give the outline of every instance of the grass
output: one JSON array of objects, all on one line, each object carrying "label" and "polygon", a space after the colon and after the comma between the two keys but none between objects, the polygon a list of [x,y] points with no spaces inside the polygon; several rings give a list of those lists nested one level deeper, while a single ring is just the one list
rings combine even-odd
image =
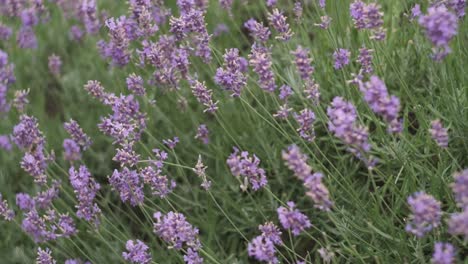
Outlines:
[{"label": "grass", "polygon": [[[446,223],[421,240],[404,231],[409,210],[405,199],[414,192],[424,190],[442,202],[444,213],[457,211],[450,187],[453,173],[468,166],[468,50],[468,29],[466,19],[460,21],[458,34],[451,43],[453,51],[441,64],[429,59],[431,46],[419,25],[405,16],[416,1],[381,1],[388,36],[385,42],[370,41],[367,32],[358,32],[353,28],[346,1],[328,1],[326,11],[319,9],[315,3],[305,7],[302,24],[290,21],[294,36],[288,43],[271,40],[277,85],[288,84],[297,92],[290,104],[297,111],[309,106],[316,114],[316,140],[310,143],[303,141],[295,130],[297,125],[293,119],[279,121],[272,116],[280,104],[277,97],[262,91],[256,82],[256,74],[250,72],[248,85],[239,99],[233,99],[212,81],[226,48],[238,47],[244,57],[248,55],[251,43],[240,25],[250,17],[265,19],[266,9],[262,1],[243,5],[238,0],[234,5],[232,18],[212,0],[206,18],[210,33],[218,23],[227,23],[230,33],[214,38],[212,42],[213,62],[208,65],[194,58],[190,72],[205,81],[219,102],[219,111],[214,115],[205,114],[191,93],[187,83],[173,93],[157,87],[146,85],[148,96],[142,99],[142,108],[148,115],[148,128],[138,146],[138,152],[146,159],[152,157],[151,148],[164,148],[170,155],[165,171],[179,186],[165,200],[147,195],[143,205],[134,207],[121,202],[115,191],[111,191],[107,178],[118,165],[112,161],[115,149],[110,138],[103,135],[97,128],[98,119],[111,111],[88,95],[82,87],[89,80],[99,80],[108,92],[126,93],[125,78],[133,71],[147,79],[151,76],[151,69],[137,67],[132,63],[121,69],[108,66],[108,62],[100,58],[95,43],[100,38],[107,38],[105,29],[101,30],[100,37],[86,37],[82,43],[70,42],[67,33],[73,22],[65,19],[59,9],[50,4],[51,20],[35,29],[39,43],[38,50],[21,50],[15,44],[14,39],[0,44],[15,65],[16,82],[11,90],[31,88],[26,112],[38,118],[41,129],[47,137],[47,148],[57,152],[57,161],[48,167],[48,177],[62,180],[61,194],[54,207],[75,217],[75,197],[68,179],[68,165],[62,158],[62,141],[67,136],[61,125],[70,118],[76,119],[94,142],[90,150],[84,153],[82,163],[86,164],[102,187],[97,201],[103,212],[101,227],[96,230],[84,221],[77,220],[79,234],[40,245],[52,249],[54,257],[61,263],[68,258],[88,259],[93,263],[124,263],[121,254],[128,239],[139,239],[146,242],[152,251],[154,263],[183,263],[182,253],[168,248],[152,231],[152,214],[156,211],[181,211],[193,225],[199,228],[203,248],[202,255],[207,263],[250,263],[246,249],[248,241],[259,234],[257,226],[267,221],[278,223],[276,209],[291,199],[310,218],[313,226],[300,236],[293,237],[284,230],[284,246],[278,247],[281,263],[295,263],[299,260],[315,263],[320,261],[317,250],[323,246],[335,252],[335,263],[428,263],[435,241],[450,241],[457,247],[460,261],[468,254],[467,245],[461,238],[447,235]],[[338,48],[351,49],[355,61],[358,48],[364,45],[373,49],[375,74],[384,80],[390,92],[401,99],[404,130],[401,135],[388,135],[384,124],[365,103],[359,90],[346,82],[360,68],[354,63],[341,70],[333,69],[332,52]],[[357,106],[361,123],[370,127],[371,153],[381,161],[372,172],[345,150],[345,146],[327,130],[326,108],[334,96],[343,96]],[[310,157],[309,163],[315,171],[322,171],[335,206],[330,213],[314,209],[301,184],[285,166],[280,151],[295,143]],[[234,146],[256,154],[267,173],[269,184],[259,192],[240,192],[239,181],[230,173],[225,161]],[[36,245],[20,228],[22,216],[19,212],[14,222],[0,222],[0,254],[7,263],[32,263],[36,254]],[[18,165],[22,154],[16,149],[10,153],[0,151],[0,192],[13,206],[16,192],[35,194],[40,189]],[[313,57],[314,76],[321,87],[321,102],[315,106],[302,95],[302,83],[291,61],[294,57],[290,53],[298,44],[309,48]],[[450,143],[448,149],[441,149],[432,140],[428,132],[430,121],[439,117],[450,130]],[[208,167],[207,174],[213,185],[208,193],[199,187],[201,182],[192,171],[200,153]],[[47,71],[47,57],[54,52],[63,60],[62,76],[56,78]],[[205,145],[194,139],[196,127],[203,122],[210,128],[211,144]],[[19,115],[14,110],[0,122],[0,134],[9,134]],[[112,16],[124,15],[126,6],[103,0],[99,10],[107,9]],[[325,12],[333,19],[329,31],[313,26]],[[163,145],[162,139],[179,136],[181,143],[172,152]],[[177,105],[180,98],[187,98],[188,104],[184,110]],[[283,10],[292,10],[291,0],[279,5]],[[4,23],[17,25],[18,21],[2,18]],[[156,99],[155,107],[149,104],[149,99]],[[165,1],[170,5],[176,10],[174,1]]]}]

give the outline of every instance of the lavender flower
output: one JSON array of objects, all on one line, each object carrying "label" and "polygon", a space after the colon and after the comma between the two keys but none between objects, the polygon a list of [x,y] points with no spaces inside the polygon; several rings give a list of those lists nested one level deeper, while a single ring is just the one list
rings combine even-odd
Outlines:
[{"label": "lavender flower", "polygon": [[368,141],[368,133],[367,128],[356,124],[357,114],[355,107],[351,103],[347,102],[341,97],[335,97],[330,105],[327,109],[327,114],[329,118],[328,127],[331,132],[345,143],[348,145],[348,150],[358,158],[364,161],[369,168],[373,168],[376,162],[374,159],[365,157],[364,154],[370,151],[371,146]]},{"label": "lavender flower", "polygon": [[79,125],[75,120],[71,119],[69,120],[71,121],[64,123],[64,128],[70,135],[73,140],[74,141],[81,147],[85,150],[89,148],[92,143],[92,142],[89,136],[85,134]]},{"label": "lavender flower", "polygon": [[457,34],[458,21],[456,15],[447,10],[447,8],[443,5],[433,7],[429,7],[427,15],[420,16],[418,21],[421,26],[425,29],[427,36],[432,43],[435,47],[433,56],[434,60],[439,61],[443,59],[447,55],[451,52],[449,45],[450,40]]},{"label": "lavender flower", "polygon": [[125,166],[132,167],[136,165],[140,158],[140,155],[133,150],[133,146],[131,145],[126,144],[122,145],[122,148],[118,148],[116,154],[113,158],[113,161],[115,161],[121,164],[121,166]]},{"label": "lavender flower", "polygon": [[177,137],[173,137],[173,139],[165,139],[162,141],[168,148],[173,149],[174,149],[179,142],[179,138]]},{"label": "lavender flower", "polygon": [[33,198],[28,194],[24,193],[17,193],[16,198],[16,204],[20,209],[21,210],[27,212],[35,208],[35,202]]},{"label": "lavender flower", "polygon": [[15,216],[15,215],[14,211],[9,208],[8,203],[5,199],[4,201],[1,194],[0,195],[0,216],[1,216],[7,221],[12,221]]},{"label": "lavender flower", "polygon": [[400,109],[400,102],[397,96],[389,96],[387,88],[384,82],[376,76],[371,76],[369,81],[364,83],[360,82],[360,89],[364,96],[365,100],[373,111],[378,115],[382,116],[385,121],[389,124],[389,132],[401,133],[401,125],[398,124],[401,123],[397,120]]},{"label": "lavender flower", "polygon": [[232,174],[236,177],[243,177],[243,182],[240,186],[243,191],[246,191],[249,183],[252,185],[252,190],[256,191],[267,184],[267,178],[266,180],[265,170],[259,167],[260,159],[256,155],[250,156],[247,151],[242,151],[239,156],[239,150],[235,147],[233,153],[228,157],[227,162]]},{"label": "lavender flower", "polygon": [[233,0],[219,0],[219,3],[222,8],[230,12],[231,12],[232,4],[233,4]]},{"label": "lavender flower", "polygon": [[43,145],[41,144],[35,147],[35,149],[25,153],[20,164],[22,169],[33,177],[36,183],[42,185],[46,183],[47,179],[46,173],[47,163],[53,158],[44,154]]},{"label": "lavender flower", "polygon": [[98,33],[100,26],[100,25],[97,12],[97,5],[95,0],[83,0],[80,7],[80,12],[81,16],[80,17],[86,29],[86,32],[92,35],[94,35]]},{"label": "lavender flower", "polygon": [[132,92],[134,94],[140,96],[144,96],[145,94],[145,89],[143,85],[144,83],[144,81],[142,77],[132,73],[126,78],[126,82],[128,90]]},{"label": "lavender flower", "polygon": [[223,55],[224,61],[223,68],[218,68],[216,72],[215,78],[215,82],[219,85],[224,89],[231,92],[233,97],[239,97],[241,92],[247,81],[247,77],[243,74],[247,69],[246,64],[247,64],[245,59],[239,56],[239,49],[230,49]]},{"label": "lavender flower", "polygon": [[197,80],[193,80],[191,84],[192,92],[199,102],[205,106],[206,108],[203,112],[213,113],[217,111],[218,107],[217,108],[218,101],[214,102],[213,103],[212,95],[212,91],[207,88],[205,84],[205,82],[200,82]]},{"label": "lavender flower", "polygon": [[[143,168],[140,172],[141,176],[143,179],[144,183],[150,186],[153,195],[156,195],[162,198],[166,197],[176,186],[176,182],[172,180],[169,180],[167,176],[162,174],[162,163],[165,158],[160,157],[158,160],[154,161],[156,168],[149,166]],[[164,153],[166,152],[161,152]]]},{"label": "lavender flower", "polygon": [[359,49],[359,53],[358,57],[356,61],[361,65],[362,72],[365,73],[372,73],[373,71],[372,62],[373,54],[372,56],[373,50],[372,50],[364,47]]},{"label": "lavender flower", "polygon": [[164,215],[160,212],[156,212],[153,217],[156,221],[154,224],[154,233],[167,243],[172,247],[178,250],[182,249],[184,247],[191,248],[196,251],[201,248],[201,244],[198,238],[199,230],[191,225],[186,219],[183,214],[170,211]]},{"label": "lavender flower", "polygon": [[227,25],[222,23],[219,24],[218,23],[213,31],[213,36],[215,36],[216,37],[229,32],[229,29]]},{"label": "lavender flower", "polygon": [[95,181],[92,177],[86,166],[82,165],[77,172],[72,166],[69,170],[70,181],[73,188],[78,201],[78,205],[76,205],[77,211],[77,217],[84,219],[92,223],[97,226],[99,223],[99,216],[101,212],[100,208],[98,206],[94,201],[98,191],[100,190],[100,184]]},{"label": "lavender flower", "polygon": [[410,221],[406,227],[406,231],[415,235],[418,237],[422,237],[434,228],[438,227],[440,223],[442,214],[440,202],[430,195],[423,192],[417,192],[408,198],[408,203],[413,214],[409,217]]},{"label": "lavender flower", "polygon": [[38,121],[35,117],[31,117],[26,115],[21,115],[19,124],[17,124],[13,129],[12,141],[19,147],[23,149],[29,149],[35,145],[41,144],[45,141],[41,131],[39,131],[38,126]]},{"label": "lavender flower", "polygon": [[299,210],[295,209],[295,203],[290,200],[287,204],[287,208],[282,206],[277,209],[278,217],[284,229],[291,229],[294,236],[298,236],[302,231],[312,226],[307,216],[301,213]]},{"label": "lavender flower", "polygon": [[321,210],[325,211],[329,211],[333,204],[329,196],[329,192],[326,186],[322,183],[323,173],[317,172],[307,177],[304,181],[304,185],[307,190],[306,195],[310,197],[315,204],[315,207]]},{"label": "lavender flower", "polygon": [[458,206],[463,209],[468,208],[468,169],[466,169],[462,171],[454,174],[454,181],[451,185],[455,198],[456,201]]},{"label": "lavender flower", "polygon": [[288,101],[287,100],[293,93],[293,91],[290,86],[286,85],[282,85],[279,89],[280,93],[279,94],[279,98],[284,101]]},{"label": "lavender flower", "polygon": [[17,42],[19,47],[23,49],[37,49],[38,47],[37,39],[35,34],[32,28],[30,27],[23,27],[25,26],[21,27],[17,35]]},{"label": "lavender flower", "polygon": [[412,20],[418,18],[422,15],[421,9],[419,4],[415,4],[411,10],[411,18]]},{"label": "lavender flower", "polygon": [[305,80],[309,79],[312,74],[313,74],[315,70],[313,66],[311,66],[312,59],[309,56],[309,50],[300,46],[298,46],[295,51],[290,52],[295,56],[295,64],[300,76],[303,80]]},{"label": "lavender flower", "polygon": [[341,69],[345,66],[349,64],[349,58],[351,54],[349,50],[340,48],[333,53],[334,60],[335,60],[334,64],[334,68],[337,69]]},{"label": "lavender flower", "polygon": [[468,238],[468,210],[465,210],[459,213],[455,213],[451,215],[448,221],[448,232],[453,235],[463,235],[465,240],[467,240]]},{"label": "lavender flower", "polygon": [[121,171],[115,170],[114,171],[111,177],[109,177],[109,182],[114,190],[118,191],[120,197],[123,202],[129,201],[132,206],[135,206],[140,204],[144,201],[143,185],[140,181],[140,178],[138,174],[135,170],[131,170],[125,167]]},{"label": "lavender flower", "polygon": [[27,104],[29,104],[29,101],[27,97],[29,94],[30,90],[28,89],[26,90],[19,90],[15,91],[15,93],[13,101],[13,105],[17,110],[19,112],[24,112],[24,110]]},{"label": "lavender flower", "polygon": [[276,88],[274,73],[273,74],[272,68],[271,51],[267,48],[254,44],[252,48],[251,54],[249,56],[249,61],[250,65],[254,68],[254,71],[258,74],[259,78],[259,86],[264,90],[269,92],[273,92]]},{"label": "lavender flower", "polygon": [[289,107],[287,103],[286,103],[282,105],[281,105],[277,112],[273,114],[274,117],[279,119],[283,119],[286,120],[290,114],[290,113],[293,109]]},{"label": "lavender flower", "polygon": [[200,257],[198,251],[195,250],[191,248],[188,248],[187,251],[187,253],[183,256],[185,263],[190,264],[202,264],[203,262],[203,258]]},{"label": "lavender flower", "polygon": [[294,113],[294,117],[297,122],[299,123],[300,127],[296,130],[302,138],[309,142],[313,141],[315,137],[315,133],[314,129],[313,124],[315,121],[315,113],[311,110],[307,108],[305,108],[298,114],[299,113]]},{"label": "lavender flower", "polygon": [[101,42],[101,50],[103,55],[107,58],[111,58],[113,65],[120,66],[125,66],[130,60],[130,53],[129,49],[130,39],[127,33],[126,28],[126,17],[121,17],[116,19],[112,18],[106,20],[105,24],[109,30],[110,39],[109,43],[105,43]]},{"label": "lavender flower", "polygon": [[261,23],[252,18],[253,19],[251,19],[244,23],[244,27],[248,29],[249,30],[252,37],[256,40],[262,43],[267,41],[268,40],[271,33],[268,27],[266,27]]},{"label": "lavender flower", "polygon": [[62,66],[62,62],[59,56],[53,54],[49,56],[48,60],[48,64],[49,70],[53,75],[58,76],[60,75],[61,68]]},{"label": "lavender flower", "polygon": [[209,131],[206,125],[201,123],[197,129],[197,133],[195,137],[195,139],[197,139],[201,140],[204,145],[209,144],[210,141],[209,136]]},{"label": "lavender flower", "polygon": [[126,250],[129,252],[123,252],[122,255],[125,260],[131,262],[129,263],[147,264],[151,262],[151,255],[149,251],[149,247],[143,242],[139,240],[128,240],[126,243]]},{"label": "lavender flower", "polygon": [[275,8],[272,13],[268,13],[268,20],[270,24],[279,34],[279,35],[275,38],[283,41],[287,41],[292,37],[293,33],[289,27],[289,25],[286,21],[286,17],[284,16],[282,12]]},{"label": "lavender flower", "polygon": [[268,239],[263,236],[258,236],[254,238],[253,238],[251,242],[249,242],[248,247],[248,255],[255,258],[256,260],[261,261],[262,261],[273,264],[279,263],[277,257],[275,256],[276,252],[274,244],[271,240]]},{"label": "lavender flower", "polygon": [[53,259],[51,250],[47,248],[44,250],[43,251],[41,247],[39,247],[37,253],[36,264],[56,264],[57,262]]},{"label": "lavender flower", "polygon": [[70,161],[75,161],[81,159],[81,153],[79,145],[73,140],[71,139],[66,139],[63,141],[64,155],[64,159]]},{"label": "lavender flower", "polygon": [[202,183],[201,185],[205,190],[209,190],[211,186],[211,181],[207,180],[206,172],[207,166],[204,165],[202,160],[201,155],[199,155],[197,163],[193,169],[192,170],[196,173],[198,177],[202,179]]},{"label": "lavender flower", "polygon": [[278,263],[277,257],[275,256],[276,252],[275,245],[279,245],[282,244],[281,237],[281,233],[278,228],[272,222],[268,222],[263,225],[259,225],[259,229],[262,233],[261,235],[254,238],[248,245],[248,255],[254,258],[259,261],[264,261],[270,263]]},{"label": "lavender flower", "polygon": [[358,0],[351,3],[350,8],[350,13],[354,24],[357,29],[371,29],[373,36],[372,34],[371,39],[382,40],[385,38],[385,29],[382,27],[383,23],[383,14],[380,10],[380,6],[378,4],[374,3],[365,4],[363,1]]},{"label": "lavender flower", "polygon": [[442,122],[438,119],[431,121],[431,127],[429,130],[430,133],[432,138],[436,141],[437,145],[441,147],[442,148],[447,148],[448,146],[449,138],[448,133],[448,129],[443,127]]},{"label": "lavender flower", "polygon": [[296,21],[300,21],[301,18],[303,13],[303,8],[301,2],[302,1],[296,1],[294,4],[293,12],[295,16],[296,20]]},{"label": "lavender flower", "polygon": [[453,245],[449,243],[436,242],[434,246],[434,252],[431,261],[431,263],[436,264],[451,264],[455,263],[455,249]]},{"label": "lavender flower", "polygon": [[332,20],[332,18],[326,15],[327,16],[322,16],[320,17],[321,21],[322,22],[318,23],[314,24],[314,25],[319,27],[323,29],[328,29]]}]

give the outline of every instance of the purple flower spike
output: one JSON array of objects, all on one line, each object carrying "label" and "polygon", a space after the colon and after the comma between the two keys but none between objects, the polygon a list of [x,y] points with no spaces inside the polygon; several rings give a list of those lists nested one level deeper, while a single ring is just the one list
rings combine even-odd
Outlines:
[{"label": "purple flower spike", "polygon": [[49,70],[53,75],[58,76],[60,75],[62,64],[60,57],[54,54],[52,54],[48,59],[48,64]]},{"label": "purple flower spike", "polygon": [[448,129],[443,127],[442,122],[438,119],[436,120],[431,121],[431,127],[429,130],[430,133],[432,138],[436,141],[437,145],[441,147],[442,148],[447,148],[448,146],[449,138],[448,133]]},{"label": "purple flower spike", "polygon": [[214,102],[212,98],[212,90],[210,90],[206,87],[205,82],[200,82],[197,80],[193,80],[191,86],[193,95],[197,98],[197,101],[204,105],[207,108],[203,111],[205,112],[212,113],[216,112],[218,108],[217,103],[218,105],[218,101]]},{"label": "purple flower spike", "polygon": [[427,36],[434,46],[434,50],[433,59],[440,62],[443,58],[451,52],[449,45],[450,40],[457,34],[458,22],[457,16],[449,11],[444,5],[439,5],[441,6],[429,7],[427,15],[420,16],[418,21],[421,26],[425,29]]},{"label": "purple flower spike", "polygon": [[279,245],[282,244],[281,237],[281,233],[276,225],[270,222],[268,222],[263,225],[259,225],[259,229],[262,233],[262,234],[252,239],[252,240],[248,245],[248,255],[254,258],[259,261],[267,262],[273,264],[279,263],[276,256],[276,252],[275,245]]},{"label": "purple flower spike", "polygon": [[293,33],[289,27],[289,25],[286,21],[286,17],[284,16],[282,12],[275,8],[272,13],[268,13],[268,20],[270,24],[279,34],[279,35],[275,38],[283,41],[287,41],[292,37]]},{"label": "purple flower spike", "polygon": [[334,68],[337,69],[342,69],[342,68],[350,63],[350,61],[349,59],[351,54],[349,50],[340,48],[333,53],[334,60],[335,60],[334,64]]},{"label": "purple flower spike", "polygon": [[415,235],[418,237],[423,237],[427,233],[440,225],[441,217],[442,214],[440,202],[430,195],[423,192],[417,192],[408,198],[408,203],[413,214],[409,217],[410,221],[406,227],[406,231]]},{"label": "purple flower spike", "polygon": [[36,264],[56,264],[56,261],[53,259],[51,250],[47,248],[45,250],[41,250],[43,249],[39,247],[37,253]]},{"label": "purple flower spike", "polygon": [[398,114],[401,107],[399,98],[395,96],[390,96],[388,92],[387,88],[384,82],[376,76],[371,76],[369,81],[363,83],[361,82],[359,83],[360,89],[364,96],[365,100],[373,111],[378,115],[382,116],[385,121],[389,127],[389,132],[393,132],[400,133],[401,131],[400,121],[398,119]]},{"label": "purple flower spike", "polygon": [[312,59],[309,56],[309,50],[300,46],[298,46],[295,51],[290,52],[295,56],[295,64],[300,76],[303,80],[305,80],[309,79],[314,72],[315,70],[313,66],[311,66]]},{"label": "purple flower spike", "polygon": [[254,71],[258,74],[259,78],[259,86],[264,90],[268,92],[273,92],[276,88],[275,77],[272,68],[271,51],[267,48],[254,44],[252,48],[251,54],[249,56],[249,61],[250,65],[254,68]]},{"label": "purple flower spike", "polygon": [[243,88],[246,84],[248,78],[243,74],[247,69],[247,63],[245,59],[239,56],[239,49],[228,49],[223,57],[224,61],[223,68],[218,68],[214,79],[216,84],[220,85],[224,89],[231,92],[233,97],[239,97]]},{"label": "purple flower spike", "polygon": [[277,209],[278,217],[284,229],[291,229],[292,233],[296,236],[306,229],[312,226],[307,216],[301,213],[299,210],[295,209],[295,203],[291,201],[287,202],[287,207],[282,207],[282,206]]},{"label": "purple flower spike", "polygon": [[436,264],[451,264],[455,263],[455,249],[453,245],[449,243],[436,242],[434,246],[434,252],[431,261],[431,263]]},{"label": "purple flower spike", "polygon": [[243,191],[247,190],[249,183],[252,185],[252,190],[256,191],[267,184],[267,179],[265,174],[265,170],[259,167],[260,159],[256,155],[250,156],[247,151],[242,151],[239,156],[239,150],[236,148],[234,148],[234,152],[228,157],[227,162],[232,174],[236,177],[243,177],[243,181],[240,187]]},{"label": "purple flower spike", "polygon": [[454,174],[454,181],[451,185],[455,198],[456,201],[458,206],[463,209],[468,209],[468,169],[466,169],[462,171]]},{"label": "purple flower spike", "polygon": [[149,251],[149,247],[143,242],[139,240],[128,240],[126,243],[126,249],[127,251],[122,253],[123,258],[127,261],[131,263],[140,264],[147,264],[151,262],[151,255]]}]

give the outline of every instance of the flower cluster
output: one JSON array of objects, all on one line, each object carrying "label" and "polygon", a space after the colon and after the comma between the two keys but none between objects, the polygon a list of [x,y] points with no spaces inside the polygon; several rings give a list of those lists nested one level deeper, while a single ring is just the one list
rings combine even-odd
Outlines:
[{"label": "flower cluster", "polygon": [[197,139],[201,140],[204,145],[209,144],[210,141],[209,136],[209,131],[206,125],[204,124],[200,124],[197,129],[197,133],[196,134],[195,139]]},{"label": "flower cluster", "polygon": [[401,133],[402,127],[401,120],[398,120],[398,114],[401,107],[399,98],[393,95],[391,97],[389,94],[386,86],[384,82],[376,76],[371,76],[368,82],[361,82],[359,86],[362,93],[363,93],[364,99],[375,113],[383,118],[388,125],[388,131],[394,133]]},{"label": "flower cluster", "polygon": [[193,169],[192,169],[196,174],[198,177],[202,179],[202,181],[201,188],[202,186],[205,190],[209,190],[211,186],[211,181],[208,180],[206,174],[206,172],[207,166],[204,165],[202,160],[201,155],[199,155],[197,163]]},{"label": "flower cluster", "polygon": [[99,223],[99,216],[101,212],[100,208],[98,206],[94,201],[98,191],[100,190],[100,184],[95,181],[92,177],[85,165],[80,166],[78,171],[72,167],[69,169],[69,173],[70,181],[76,195],[78,201],[78,205],[76,205],[77,211],[77,217],[84,219],[92,223],[97,226]]},{"label": "flower cluster", "polygon": [[271,33],[269,29],[269,28],[264,26],[263,23],[259,22],[252,18],[250,19],[244,23],[244,27],[248,30],[253,38],[257,41],[261,43],[268,41],[269,37]]},{"label": "flower cluster", "polygon": [[160,196],[158,197],[162,198],[166,197],[176,186],[176,182],[173,180],[169,180],[167,176],[163,174],[162,170],[163,168],[163,163],[168,157],[167,153],[158,149],[153,149],[153,154],[154,152],[156,160],[152,160],[149,166],[147,166],[140,170],[140,174],[143,179],[144,183],[150,186],[153,195]]},{"label": "flower cluster", "polygon": [[295,203],[291,201],[287,202],[287,207],[280,206],[277,210],[279,220],[282,225],[284,229],[290,229],[295,236],[299,235],[303,231],[311,226],[310,221],[307,216],[303,214],[297,209],[295,209]]},{"label": "flower cluster", "polygon": [[126,243],[126,248],[127,252],[123,252],[122,255],[125,260],[131,262],[131,263],[142,264],[147,264],[151,262],[151,255],[149,251],[148,253],[149,248],[145,243],[139,240],[128,240]]},{"label": "flower cluster", "polygon": [[315,138],[315,133],[314,129],[313,124],[315,121],[315,113],[311,110],[307,108],[304,109],[299,112],[301,113],[294,113],[294,117],[300,126],[297,130],[297,131],[301,137],[307,141],[312,142]]},{"label": "flower cluster", "polygon": [[455,249],[453,245],[449,243],[447,243],[437,242],[434,246],[434,252],[431,261],[431,263],[436,264],[451,264],[455,263]]},{"label": "flower cluster", "polygon": [[[165,215],[160,212],[154,213],[154,218],[156,221],[154,224],[154,233],[160,237],[164,241],[169,244],[172,249],[180,250],[186,247],[188,253],[183,257],[187,264],[199,264],[203,262],[202,258],[198,256],[198,251],[202,246],[198,238],[199,230],[191,225],[186,219],[183,214],[170,211]],[[187,260],[195,260],[193,259],[199,260],[190,262]]]},{"label": "flower cluster", "polygon": [[438,227],[440,223],[442,214],[440,202],[430,195],[423,192],[418,192],[408,197],[408,203],[413,214],[409,217],[410,221],[406,227],[406,231],[412,233],[418,237],[422,237],[434,228]]},{"label": "flower cluster", "polygon": [[207,88],[205,84],[205,82],[200,82],[197,80],[193,80],[191,86],[193,95],[197,98],[198,102],[199,102],[205,106],[206,108],[203,112],[214,113],[218,108],[218,101],[214,102],[213,103],[212,95],[212,91]]},{"label": "flower cluster", "polygon": [[337,69],[342,69],[342,68],[350,63],[350,61],[349,59],[351,54],[349,50],[340,48],[333,53],[334,63],[334,68]]},{"label": "flower cluster", "polygon": [[276,88],[275,80],[275,76],[272,70],[272,66],[271,53],[270,49],[256,44],[252,46],[251,54],[249,54],[249,63],[253,68],[254,72],[258,74],[259,78],[258,82],[260,87],[264,90],[269,92],[273,92]]},{"label": "flower cluster", "polygon": [[270,24],[279,34],[279,35],[275,38],[283,41],[287,41],[292,37],[293,33],[289,27],[289,25],[286,21],[286,17],[284,16],[282,12],[281,13],[277,8],[273,9],[273,12],[268,14],[268,20]]},{"label": "flower cluster", "polygon": [[0,195],[0,216],[1,216],[7,221],[12,221],[15,216],[15,214],[13,210],[9,208],[8,203],[5,199],[4,201],[1,194]]},{"label": "flower cluster", "polygon": [[439,146],[442,148],[447,148],[449,142],[448,129],[444,127],[439,119],[438,119],[431,121],[431,126],[429,130],[430,133],[432,138],[437,144]]},{"label": "flower cluster", "polygon": [[421,15],[418,21],[421,26],[425,29],[427,36],[434,46],[434,50],[433,59],[439,61],[446,57],[451,51],[449,44],[450,40],[457,34],[458,22],[457,16],[448,10],[443,4],[439,6],[429,7],[427,15]]},{"label": "flower cluster", "polygon": [[140,177],[137,171],[125,167],[120,171],[114,170],[113,174],[109,178],[109,182],[114,190],[118,191],[120,197],[123,202],[129,201],[132,206],[138,205],[142,203],[144,199],[143,184],[140,180]]},{"label": "flower cluster", "polygon": [[142,77],[133,73],[126,78],[126,82],[128,90],[132,92],[134,94],[138,96],[144,96],[145,94],[144,81]]},{"label": "flower cluster", "polygon": [[372,3],[366,4],[360,0],[356,0],[350,4],[350,13],[355,27],[360,30],[363,29],[371,29],[372,33],[371,39],[381,40],[385,39],[386,32],[383,26],[383,12],[380,11],[380,6],[376,3]]},{"label": "flower cluster", "polygon": [[60,75],[61,68],[62,66],[62,62],[59,56],[52,54],[48,59],[48,64],[49,70],[53,75],[58,76]]},{"label": "flower cluster", "polygon": [[376,161],[371,158],[367,158],[365,154],[370,151],[371,146],[368,141],[368,129],[358,124],[357,123],[357,112],[355,108],[351,103],[346,101],[341,97],[335,97],[330,105],[327,109],[327,114],[329,118],[328,127],[331,132],[348,146],[348,150],[360,159],[364,161],[369,168],[373,168]]},{"label": "flower cluster", "polygon": [[282,151],[282,157],[285,161],[288,168],[293,171],[296,177],[303,181],[305,187],[307,191],[306,194],[308,196],[314,201],[316,207],[321,210],[328,211],[333,204],[329,197],[329,192],[325,185],[322,182],[323,174],[319,172],[312,173],[312,169],[307,163],[308,157],[300,151],[299,147],[295,145],[290,145],[287,150]]},{"label": "flower cluster", "polygon": [[462,212],[452,214],[448,222],[449,226],[449,233],[456,235],[464,235],[466,240],[468,237],[468,168],[462,171],[454,174],[454,178],[455,180],[452,184],[452,188],[458,207],[462,209]]},{"label": "flower cluster", "polygon": [[234,48],[227,50],[223,57],[224,61],[223,67],[218,68],[214,79],[216,83],[226,90],[232,93],[232,97],[239,97],[243,88],[246,84],[247,78],[244,74],[247,70],[247,62],[244,58],[239,56],[239,50]]},{"label": "flower cluster", "polygon": [[234,150],[228,158],[226,162],[230,169],[232,174],[237,177],[243,177],[243,180],[240,186],[243,191],[247,190],[249,183],[252,185],[252,189],[255,191],[261,188],[267,184],[267,180],[265,170],[259,167],[260,159],[254,154],[253,156],[249,156],[249,153],[246,151],[242,151],[239,156],[239,150],[234,147]]},{"label": "flower cluster", "polygon": [[37,253],[36,264],[54,264],[58,263],[53,259],[51,250],[47,248],[44,250],[40,247],[39,246]]},{"label": "flower cluster", "polygon": [[7,93],[10,86],[12,84],[16,81],[13,70],[14,70],[14,65],[8,62],[8,54],[0,49],[0,114],[5,113],[7,113],[10,109],[10,105],[8,102],[7,97]]},{"label": "flower cluster", "polygon": [[81,152],[89,148],[92,143],[91,139],[85,134],[79,125],[75,120],[71,119],[69,122],[64,123],[64,128],[70,134],[71,139],[65,139],[63,143],[64,151],[65,151],[64,155],[65,159],[70,161],[79,160],[81,157]]},{"label": "flower cluster", "polygon": [[276,225],[275,226],[272,222],[268,222],[263,225],[259,225],[259,229],[262,233],[262,234],[252,239],[252,240],[248,245],[248,255],[255,258],[256,260],[274,264],[279,263],[276,253],[275,245],[279,245],[282,244],[281,233]]}]

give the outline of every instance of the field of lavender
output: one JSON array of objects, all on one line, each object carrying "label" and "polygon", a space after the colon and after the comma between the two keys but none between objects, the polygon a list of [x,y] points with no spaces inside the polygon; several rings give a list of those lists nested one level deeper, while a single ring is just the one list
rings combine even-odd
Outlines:
[{"label": "field of lavender", "polygon": [[465,15],[466,0],[153,0],[0,0],[0,263],[74,264],[139,263],[237,264],[248,263],[433,263],[437,264],[468,263],[468,63],[468,25]]}]

